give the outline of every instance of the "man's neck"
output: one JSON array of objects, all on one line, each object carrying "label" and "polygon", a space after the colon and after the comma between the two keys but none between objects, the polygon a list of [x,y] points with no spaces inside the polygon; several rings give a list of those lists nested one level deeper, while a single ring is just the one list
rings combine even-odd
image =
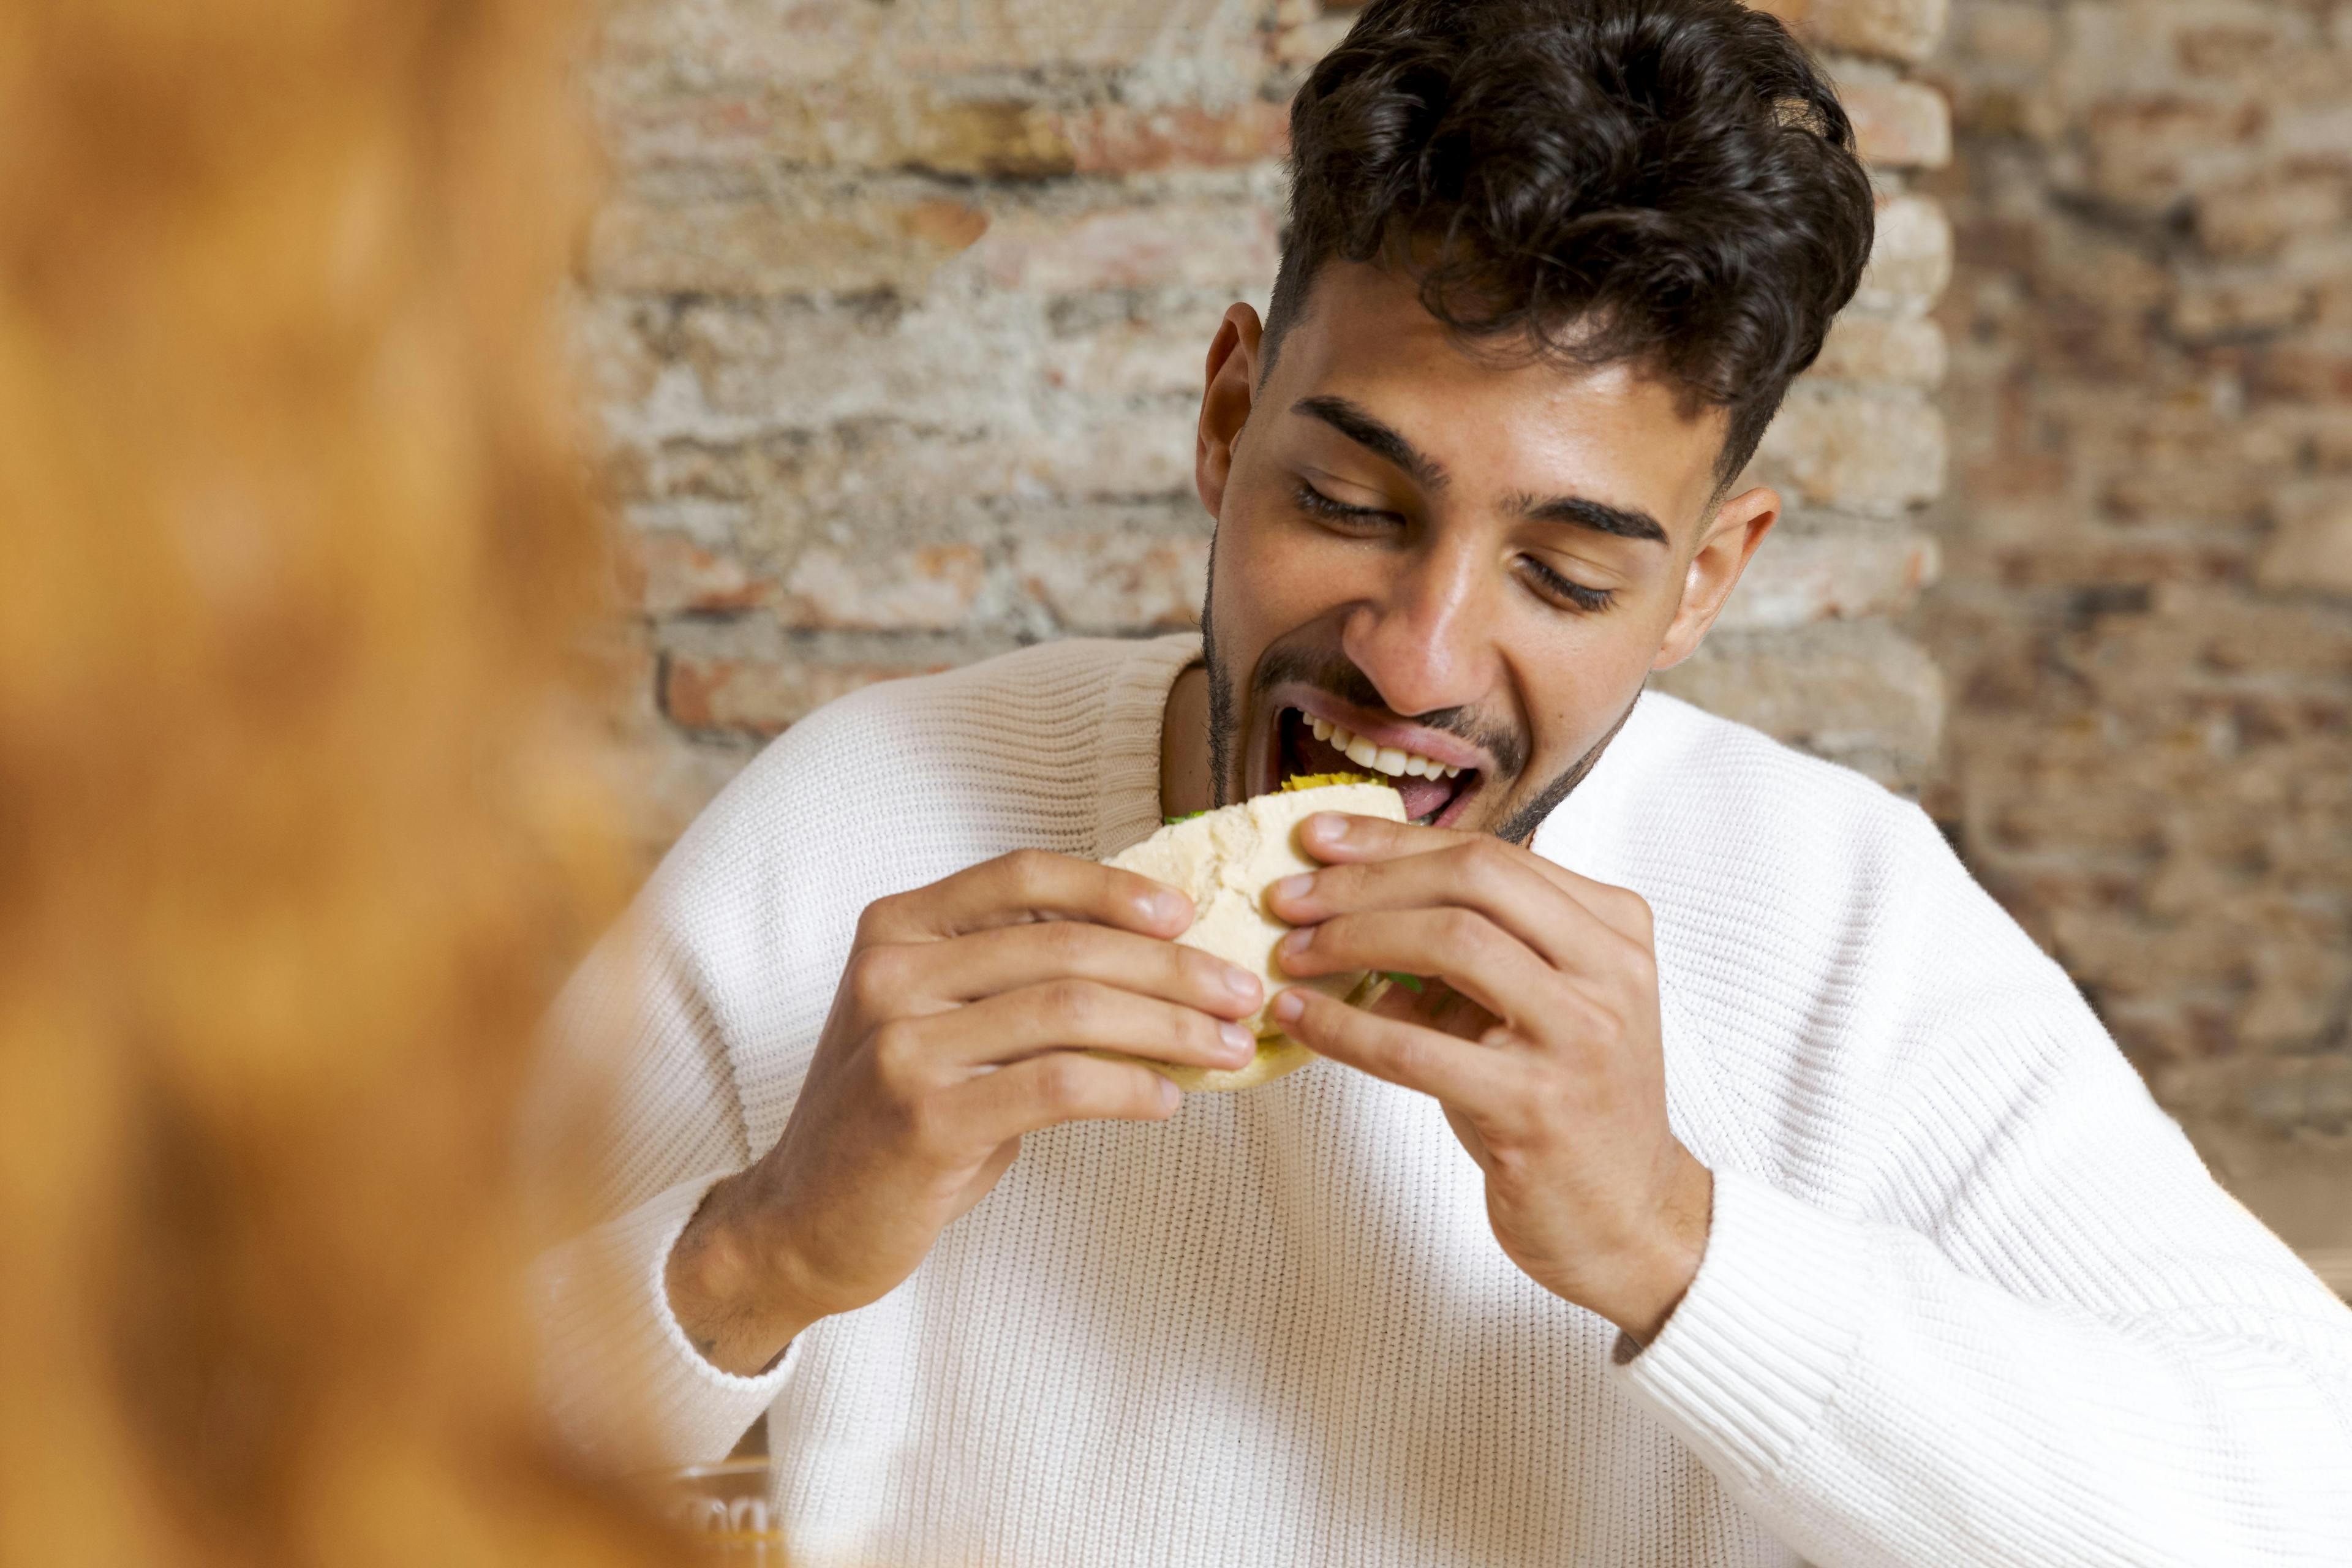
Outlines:
[{"label": "man's neck", "polygon": [[1181,816],[1208,808],[1211,803],[1208,733],[1209,690],[1206,667],[1196,663],[1184,669],[1172,683],[1164,709],[1160,749],[1160,798],[1163,816]]}]

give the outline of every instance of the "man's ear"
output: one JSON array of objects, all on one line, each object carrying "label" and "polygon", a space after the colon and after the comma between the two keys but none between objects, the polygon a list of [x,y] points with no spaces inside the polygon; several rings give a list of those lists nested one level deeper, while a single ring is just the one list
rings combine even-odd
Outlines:
[{"label": "man's ear", "polygon": [[1781,498],[1771,488],[1756,487],[1720,504],[1686,571],[1680,603],[1652,668],[1660,671],[1681,662],[1695,652],[1723,607],[1752,556],[1781,513]]},{"label": "man's ear", "polygon": [[1236,302],[1225,313],[1207,354],[1203,399],[1199,417],[1196,450],[1196,490],[1212,518],[1220,516],[1223,493],[1233,463],[1234,448],[1254,405],[1264,328],[1253,306]]}]

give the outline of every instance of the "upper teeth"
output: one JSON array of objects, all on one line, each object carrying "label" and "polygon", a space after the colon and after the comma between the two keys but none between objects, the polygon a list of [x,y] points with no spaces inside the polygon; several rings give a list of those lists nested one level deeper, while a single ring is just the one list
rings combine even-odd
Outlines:
[{"label": "upper teeth", "polygon": [[1308,722],[1317,739],[1328,742],[1357,763],[1392,776],[1455,777],[1463,771],[1459,766],[1444,764],[1435,760],[1392,746],[1383,746],[1320,718],[1308,716]]}]

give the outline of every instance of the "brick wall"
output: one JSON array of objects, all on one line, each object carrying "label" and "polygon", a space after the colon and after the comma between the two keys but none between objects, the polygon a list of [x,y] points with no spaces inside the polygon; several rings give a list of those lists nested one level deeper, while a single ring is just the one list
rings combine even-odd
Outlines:
[{"label": "brick wall", "polygon": [[[1190,489],[1192,425],[1208,339],[1231,299],[1264,304],[1276,262],[1286,96],[1351,16],[1305,0],[625,0],[614,6],[591,74],[616,175],[589,248],[582,333],[628,525],[635,699],[625,734],[646,847],[656,850],[763,741],[816,705],[867,680],[951,666],[1034,640],[1076,633],[1143,634],[1192,624],[1202,594],[1209,526]],[[1941,0],[1791,0],[1787,15],[1832,57],[1883,185],[1880,250],[1863,297],[1769,437],[1759,465],[1796,502],[1705,655],[1670,679],[1672,688],[1907,785],[1928,776],[1943,721],[1937,669],[1895,624],[1935,570],[1935,547],[1912,517],[1943,485],[1945,432],[1931,397],[1946,359],[1932,308],[1949,272],[1950,232],[1937,206],[1906,187],[1950,153],[1943,99],[1904,77],[1941,30]]]},{"label": "brick wall", "polygon": [[2352,5],[2323,0],[1956,0],[1950,42],[1936,67],[1956,102],[1959,158],[1937,182],[1958,228],[1958,278],[1941,314],[1953,343],[1954,491],[1937,517],[1947,571],[1916,625],[1952,683],[1947,781],[1931,795],[1976,868],[2082,983],[2154,1086],[2243,1195],[2299,1243],[2352,1248]]}]

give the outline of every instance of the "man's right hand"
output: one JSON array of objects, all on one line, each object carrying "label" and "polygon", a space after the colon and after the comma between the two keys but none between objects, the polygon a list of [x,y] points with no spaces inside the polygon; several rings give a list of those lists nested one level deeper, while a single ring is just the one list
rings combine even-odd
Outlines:
[{"label": "man's right hand", "polygon": [[1181,1101],[1174,1084],[1146,1068],[1083,1054],[1094,1047],[1193,1066],[1232,1069],[1252,1059],[1256,1042],[1237,1022],[1262,1001],[1257,978],[1205,952],[1172,942],[1194,912],[1182,894],[1136,874],[1045,851],[1021,850],[866,908],[798,1100],[781,1140],[751,1168],[715,1185],[673,1249],[666,1269],[669,1303],[688,1337],[717,1367],[745,1375],[761,1371],[811,1322],[876,1300],[913,1272],[945,1226],[979,1202],[1015,1158],[1024,1132],[1086,1119],[1165,1120]]}]

